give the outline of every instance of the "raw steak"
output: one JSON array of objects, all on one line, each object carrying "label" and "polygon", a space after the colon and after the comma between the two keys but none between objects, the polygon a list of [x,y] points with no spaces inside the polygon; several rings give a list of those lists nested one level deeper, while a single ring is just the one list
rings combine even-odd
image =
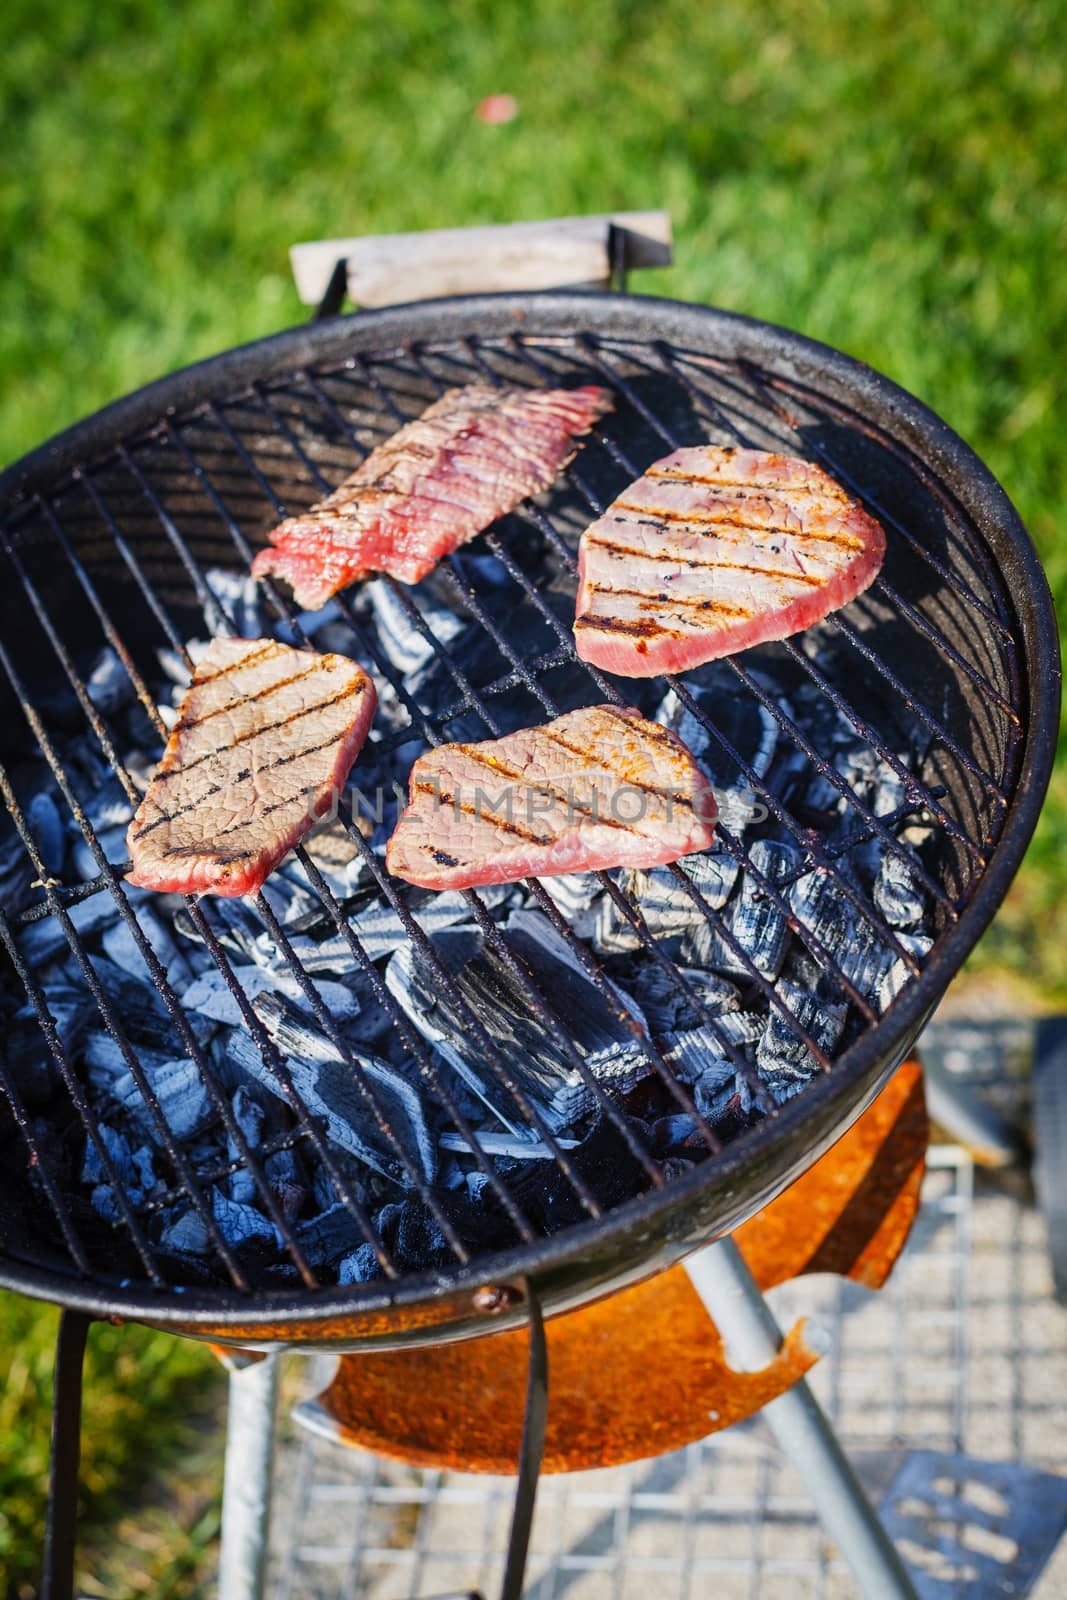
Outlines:
[{"label": "raw steak", "polygon": [[215,639],[198,665],[156,773],[129,827],[127,842],[134,865],[129,882],[162,891],[240,896],[256,893],[275,866],[330,807],[362,747],[376,708],[376,690],[364,670],[343,656],[296,650],[269,640]]},{"label": "raw steak", "polygon": [[337,591],[373,571],[387,572],[406,583],[415,583],[429,573],[441,557],[466,542],[527,496],[548,488],[572,453],[572,441],[613,406],[607,391],[591,386],[572,390],[500,391],[478,385],[448,392],[378,448],[329,497],[302,514],[287,519],[270,534],[271,546],[255,556],[253,574],[274,574],[290,583],[299,606],[318,609]]},{"label": "raw steak", "polygon": [[387,847],[388,870],[412,883],[432,889],[458,888],[603,868],[661,865],[711,845],[717,809],[710,784],[680,740],[669,730],[643,719],[636,710],[603,705],[572,712],[551,722],[484,743],[443,745],[418,759],[410,776],[410,800]]},{"label": "raw steak", "polygon": [[750,450],[703,447],[680,450],[660,461],[624,492],[582,536],[579,555],[580,578],[575,629],[578,656],[608,671],[633,678],[679,672],[766,641],[780,639],[808,627],[861,593],[875,579],[884,558],[883,528],[824,471],[804,460]]}]

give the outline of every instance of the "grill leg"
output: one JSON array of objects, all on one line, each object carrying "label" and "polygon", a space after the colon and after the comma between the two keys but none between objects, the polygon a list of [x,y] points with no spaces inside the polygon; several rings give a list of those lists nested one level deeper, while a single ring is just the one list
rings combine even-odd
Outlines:
[{"label": "grill leg", "polygon": [[90,1318],[81,1313],[64,1310],[60,1317],[55,1361],[50,1480],[41,1595],[43,1600],[69,1600],[73,1593],[76,1520],[80,1450],[82,1383],[85,1347]]},{"label": "grill leg", "polygon": [[[762,1413],[782,1449],[803,1478],[825,1530],[842,1552],[865,1600],[916,1600],[916,1593],[904,1565],[858,1481],[828,1421],[804,1379],[764,1407]],[[736,1244],[728,1237],[708,1245],[684,1262],[691,1281],[730,1350],[748,1365],[763,1366],[778,1354],[783,1336]]]},{"label": "grill leg", "polygon": [[220,1600],[262,1600],[265,1582],[270,1512],[271,1483],[279,1357],[270,1355],[241,1369],[231,1370],[229,1380],[229,1409],[225,1459],[219,1582]]}]

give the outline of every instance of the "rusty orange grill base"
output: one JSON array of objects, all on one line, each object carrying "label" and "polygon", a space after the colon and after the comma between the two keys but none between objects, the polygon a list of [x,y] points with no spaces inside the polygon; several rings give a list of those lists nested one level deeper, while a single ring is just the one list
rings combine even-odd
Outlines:
[{"label": "rusty orange grill base", "polygon": [[[547,1324],[551,1391],[543,1470],[558,1473],[611,1465],[671,1451],[751,1415],[794,1383],[818,1358],[804,1341],[802,1322],[791,1329],[775,1362],[757,1373],[737,1373],[728,1367],[719,1336],[681,1266]],[[834,1272],[876,1289],[885,1282],[907,1238],[917,1210],[928,1133],[921,1069],[913,1060],[904,1064],[866,1113],[807,1173],[734,1235],[762,1289],[809,1272]],[[506,1474],[515,1471],[523,1422],[528,1338],[520,1331],[422,1349],[342,1356],[335,1379],[318,1399],[301,1408],[304,1421],[344,1442],[419,1466]]]}]

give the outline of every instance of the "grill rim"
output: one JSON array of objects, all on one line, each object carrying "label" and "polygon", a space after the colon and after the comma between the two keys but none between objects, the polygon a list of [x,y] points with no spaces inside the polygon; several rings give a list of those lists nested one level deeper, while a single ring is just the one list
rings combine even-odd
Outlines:
[{"label": "grill rim", "polygon": [[[103,464],[121,443],[134,443],[210,398],[239,394],[251,381],[268,382],[302,366],[336,365],[357,352],[378,358],[473,335],[486,340],[515,335],[571,341],[584,333],[645,348],[660,340],[707,355],[747,360],[841,402],[916,455],[958,502],[993,557],[1011,621],[1023,648],[1019,709],[1023,732],[1014,789],[987,867],[955,926],[945,931],[922,971],[883,1017],[796,1098],[730,1143],[709,1165],[554,1236],[478,1259],[468,1268],[406,1275],[394,1288],[360,1284],[346,1290],[152,1290],[86,1286],[75,1274],[0,1259],[0,1285],[99,1315],[128,1317],[191,1329],[274,1328],[287,1321],[318,1324],[455,1301],[461,1322],[431,1329],[433,1339],[484,1330],[486,1321],[469,1306],[470,1291],[490,1279],[529,1275],[553,1310],[656,1271],[707,1236],[707,1214],[724,1193],[735,1195],[713,1232],[729,1231],[785,1187],[843,1132],[883,1086],[1000,905],[1030,840],[1050,778],[1058,731],[1060,664],[1058,632],[1049,588],[1028,533],[1008,496],[975,452],[927,406],[870,367],[802,334],[737,313],[658,297],[552,290],[543,293],[466,296],[357,313],[283,331],[182,368],[105,407],[48,441],[0,474],[0,516],[14,535],[42,491],[54,496],[70,478]],[[761,1159],[775,1170],[761,1191],[751,1180]],[[426,1329],[384,1335],[385,1342],[408,1342]]]}]

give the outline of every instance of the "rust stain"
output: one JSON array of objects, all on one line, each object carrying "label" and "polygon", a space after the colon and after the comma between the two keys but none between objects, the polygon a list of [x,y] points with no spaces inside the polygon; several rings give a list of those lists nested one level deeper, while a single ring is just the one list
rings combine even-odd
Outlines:
[{"label": "rust stain", "polygon": [[[610,1465],[667,1452],[744,1419],[790,1387],[818,1359],[804,1342],[802,1322],[790,1330],[775,1361],[758,1373],[737,1373],[727,1366],[720,1337],[680,1266],[547,1324],[550,1393],[544,1470],[557,1473]],[[858,1122],[799,1180],[734,1235],[763,1288],[808,1272],[835,1271],[875,1289],[887,1280],[917,1212],[927,1133],[921,1069],[909,1060]],[[335,1378],[315,1405],[318,1425],[332,1427],[339,1440],[417,1465],[506,1474],[515,1470],[525,1406],[526,1332],[513,1331],[426,1349],[342,1356]]]}]

